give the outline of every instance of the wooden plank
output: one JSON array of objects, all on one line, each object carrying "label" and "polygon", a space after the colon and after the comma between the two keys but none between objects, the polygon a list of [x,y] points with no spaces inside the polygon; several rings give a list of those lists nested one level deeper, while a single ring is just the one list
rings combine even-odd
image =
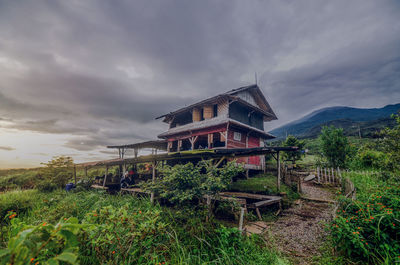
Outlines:
[{"label": "wooden plank", "polygon": [[256,209],[256,212],[258,217],[261,222],[262,220],[262,216],[261,215],[258,207],[254,208]]},{"label": "wooden plank", "polygon": [[215,165],[215,167],[218,167],[226,158],[224,155]]},{"label": "wooden plank", "polygon": [[240,198],[257,199],[262,200],[271,199],[275,199],[280,198],[282,197],[276,196],[264,195],[247,193],[239,192],[220,192],[219,194],[223,196],[228,196]]},{"label": "wooden plank", "polygon": [[106,190],[110,188],[106,187],[105,187],[98,185],[95,184],[91,186],[91,188],[100,189],[105,189]]},{"label": "wooden plank", "polygon": [[254,208],[253,207],[255,208],[262,207],[278,203],[281,201],[281,198],[277,199],[267,200],[256,202],[257,203],[253,203],[247,206],[250,208]]}]

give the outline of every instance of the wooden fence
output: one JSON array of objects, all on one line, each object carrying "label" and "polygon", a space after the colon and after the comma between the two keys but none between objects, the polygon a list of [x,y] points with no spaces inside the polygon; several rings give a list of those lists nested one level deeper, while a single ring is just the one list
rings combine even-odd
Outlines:
[{"label": "wooden fence", "polygon": [[341,185],[342,181],[342,172],[340,169],[340,168],[335,169],[333,168],[323,168],[317,167],[316,172],[316,179],[317,183],[325,184],[340,185]]}]

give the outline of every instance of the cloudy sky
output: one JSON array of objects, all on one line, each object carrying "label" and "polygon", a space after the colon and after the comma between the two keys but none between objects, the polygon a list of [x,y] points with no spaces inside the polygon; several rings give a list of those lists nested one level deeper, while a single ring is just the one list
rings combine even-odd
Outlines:
[{"label": "cloudy sky", "polygon": [[151,139],[167,128],[155,117],[201,99],[238,87],[254,83],[254,73],[257,72],[259,84],[280,120],[264,124],[268,130],[300,117],[317,108],[338,105],[365,107],[377,107],[400,102],[400,1],[370,0],[301,1],[289,0],[265,1],[234,1],[230,0],[192,1],[148,0],[144,1],[36,0],[28,1],[0,0],[0,168],[36,166],[56,155],[71,155],[78,161],[101,159],[112,156],[104,146],[108,144],[119,144]]}]

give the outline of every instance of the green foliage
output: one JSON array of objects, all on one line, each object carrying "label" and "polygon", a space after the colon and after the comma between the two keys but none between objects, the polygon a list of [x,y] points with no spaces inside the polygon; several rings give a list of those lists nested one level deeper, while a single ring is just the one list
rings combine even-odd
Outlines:
[{"label": "green foliage", "polygon": [[350,162],[349,164],[351,168],[356,169],[374,169],[376,170],[385,169],[387,164],[388,164],[388,160],[387,155],[383,152],[370,149],[366,147],[361,147],[358,151],[357,153]]},{"label": "green foliage", "polygon": [[[152,258],[154,253],[159,247],[159,242],[167,242],[166,234],[166,223],[162,222],[160,209],[144,209],[143,211],[139,209],[132,211],[128,204],[120,208],[108,206],[95,210],[88,214],[84,221],[86,223],[92,224],[83,237],[83,241],[87,242],[86,248],[82,248],[81,255],[86,256],[90,255],[94,252],[99,264],[103,260],[109,260],[116,264],[120,264],[126,262],[129,264],[136,264]],[[166,261],[158,259],[160,263]]]},{"label": "green foliage", "polygon": [[191,163],[182,164],[178,164],[172,167],[168,165],[159,166],[158,169],[160,176],[155,183],[148,182],[146,183],[142,183],[141,186],[144,190],[156,192],[161,197],[175,203],[179,203],[188,202],[196,199],[199,200],[205,195],[214,195],[220,191],[228,187],[231,182],[233,177],[243,171],[244,168],[232,161],[227,163],[223,168],[217,168],[214,164],[213,166],[211,159],[207,161],[202,161],[195,165]]},{"label": "green foliage", "polygon": [[[7,248],[0,250],[0,264],[22,264],[45,264],[49,265],[64,264],[78,264],[77,260],[78,242],[77,235],[81,227],[76,218],[71,218],[56,225],[49,224],[45,222],[38,225],[26,225],[17,218],[11,220],[10,235],[10,239]],[[8,217],[13,217],[14,213],[10,212]]]},{"label": "green foliage", "polygon": [[27,210],[31,209],[35,202],[34,200],[37,195],[37,191],[33,190],[25,191],[15,190],[17,191],[11,191],[0,195],[0,224],[3,224],[7,222],[6,216],[9,211],[13,211],[19,214],[25,213]]},{"label": "green foliage", "polygon": [[341,253],[355,260],[376,264],[393,264],[398,258],[400,251],[400,188],[397,180],[390,178],[385,182],[380,175],[371,175],[367,176],[360,174],[351,173],[350,176],[357,190],[357,200],[352,201],[339,195],[340,207],[336,217],[331,226],[331,232],[333,243]]},{"label": "green foliage", "polygon": [[302,152],[303,149],[305,145],[305,142],[296,138],[295,136],[289,135],[283,143],[283,146],[287,147],[294,146],[298,147],[298,151],[290,152],[284,152],[285,161],[286,160],[292,161],[293,164],[295,164],[297,160],[301,160],[304,155]]},{"label": "green foliage", "polygon": [[235,182],[230,185],[230,190],[235,190],[233,191],[256,193],[268,195],[276,195],[280,192],[285,192],[290,202],[291,201],[299,198],[299,194],[290,187],[283,183],[281,183],[281,187],[280,191],[277,190],[277,186],[276,176],[269,174],[260,174],[260,175],[247,179],[242,179]]},{"label": "green foliage", "polygon": [[321,134],[319,138],[320,142],[320,148],[323,156],[326,160],[329,166],[335,168],[339,167],[344,168],[348,159],[348,157],[351,151],[349,143],[347,137],[344,136],[342,129],[333,127],[334,126],[328,127],[324,126],[322,129]]},{"label": "green foliage", "polygon": [[10,170],[0,170],[0,191],[3,191],[15,189],[31,189],[35,187],[35,177],[37,174],[38,169],[14,169]]},{"label": "green foliage", "polygon": [[64,156],[54,157],[51,161],[47,162],[49,163],[44,163],[44,167],[40,168],[39,173],[37,177],[39,181],[36,187],[42,191],[52,191],[58,188],[64,188],[67,183],[72,179],[73,175],[73,158]]},{"label": "green foliage", "polygon": [[391,129],[387,128],[382,131],[381,133],[384,137],[382,144],[383,144],[383,148],[388,157],[388,166],[391,170],[395,170],[400,171],[400,115],[393,115],[393,117],[396,121],[396,123],[397,123],[395,127]]},{"label": "green foliage", "polygon": [[[158,205],[151,205],[148,199],[143,200],[127,195],[119,195],[113,196],[100,192],[90,192],[68,193],[64,191],[58,190],[50,193],[23,191],[16,194],[23,197],[27,194],[32,198],[32,202],[23,214],[19,214],[10,221],[18,218],[22,228],[15,228],[8,220],[5,229],[7,233],[0,243],[0,248],[8,249],[11,238],[20,238],[19,234],[27,229],[39,229],[37,233],[48,230],[51,235],[51,243],[43,247],[35,262],[41,257],[40,264],[45,264],[46,260],[57,257],[61,259],[66,255],[58,255],[70,248],[64,239],[55,235],[58,227],[63,227],[74,220],[79,220],[79,232],[71,230],[78,243],[72,252],[77,258],[76,262],[82,264],[219,264],[288,264],[282,259],[258,236],[244,237],[237,229],[225,227],[217,223],[204,223],[205,213],[189,207],[165,208]],[[2,250],[1,255],[8,255],[10,250]],[[30,264],[29,260],[24,259],[24,264]],[[0,195],[7,197],[8,193]],[[64,261],[59,264],[69,264]],[[38,240],[39,245],[44,241]],[[9,216],[15,214],[10,211]],[[60,225],[49,225],[55,223]]]}]

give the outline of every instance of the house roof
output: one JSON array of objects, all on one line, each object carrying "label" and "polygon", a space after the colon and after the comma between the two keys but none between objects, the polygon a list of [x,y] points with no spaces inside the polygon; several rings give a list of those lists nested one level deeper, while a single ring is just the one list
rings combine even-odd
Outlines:
[{"label": "house roof", "polygon": [[[246,86],[231,90],[213,97],[208,98],[199,102],[195,103],[164,115],[157,117],[156,119],[164,118],[163,122],[169,122],[173,116],[192,109],[192,108],[216,101],[221,98],[229,98],[235,101],[238,101],[261,112],[264,116],[264,121],[275,120],[277,118],[262,92],[258,86],[259,85],[253,84],[255,85]],[[238,97],[237,94],[244,91],[249,91],[254,96],[256,101],[257,101],[258,107],[253,105]]]},{"label": "house roof", "polygon": [[199,130],[219,125],[221,125],[229,123],[241,127],[252,130],[258,133],[268,139],[271,139],[276,137],[264,131],[251,126],[245,124],[233,119],[225,117],[218,117],[218,116],[213,118],[197,122],[191,123],[177,127],[172,128],[165,132],[157,136],[160,138],[168,138],[166,137],[189,131],[192,131]]},{"label": "house roof", "polygon": [[163,140],[149,140],[151,141],[146,141],[132,144],[120,145],[111,146],[107,146],[107,148],[113,148],[120,149],[118,148],[133,149],[152,148],[162,150],[167,150],[167,141]]}]

